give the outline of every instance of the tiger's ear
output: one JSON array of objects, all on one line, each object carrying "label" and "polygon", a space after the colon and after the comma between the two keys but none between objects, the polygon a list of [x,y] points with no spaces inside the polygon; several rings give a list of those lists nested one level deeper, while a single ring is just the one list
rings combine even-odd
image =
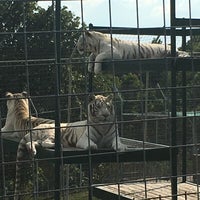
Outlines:
[{"label": "tiger's ear", "polygon": [[24,97],[27,97],[28,95],[26,91],[23,91],[22,94]]},{"label": "tiger's ear", "polygon": [[10,92],[6,92],[5,97],[11,98],[12,96],[13,98],[13,94]]},{"label": "tiger's ear", "polygon": [[92,35],[91,31],[87,31],[86,29],[85,34],[85,36],[91,37]]},{"label": "tiger's ear", "polygon": [[107,96],[107,101],[112,101],[114,96],[115,95],[111,94]]}]

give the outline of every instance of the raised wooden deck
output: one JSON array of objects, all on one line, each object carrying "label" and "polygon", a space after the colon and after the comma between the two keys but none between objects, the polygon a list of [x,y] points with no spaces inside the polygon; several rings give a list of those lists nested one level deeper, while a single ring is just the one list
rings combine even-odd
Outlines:
[{"label": "raised wooden deck", "polygon": [[[169,181],[160,181],[158,182],[148,182],[145,184],[144,182],[134,183],[125,183],[117,185],[117,184],[102,186],[98,186],[94,188],[94,196],[98,197],[105,200],[117,200],[120,194],[120,199],[125,200],[170,200],[172,199],[171,192],[171,182]],[[178,191],[177,196],[178,196],[177,200],[198,200],[200,199],[200,195],[199,191],[200,189],[198,185],[188,182],[184,183],[178,183]]]},{"label": "raised wooden deck", "polygon": [[[93,150],[90,152],[87,150],[76,148],[64,148],[62,154],[63,154],[63,158],[64,163],[68,164],[73,163],[88,163],[88,156],[90,155],[92,162],[96,163],[109,162],[117,162],[115,161],[124,162],[131,162],[152,161],[165,161],[170,159],[170,147],[165,145],[134,140],[125,138],[120,138],[121,142],[127,145],[128,149],[122,152],[117,152],[113,150],[109,149],[103,149]],[[55,157],[55,149],[38,148],[37,159],[45,159],[49,160],[54,161]],[[11,140],[7,139],[3,139],[2,143],[3,143],[4,152],[16,153],[18,145],[18,141]]]}]

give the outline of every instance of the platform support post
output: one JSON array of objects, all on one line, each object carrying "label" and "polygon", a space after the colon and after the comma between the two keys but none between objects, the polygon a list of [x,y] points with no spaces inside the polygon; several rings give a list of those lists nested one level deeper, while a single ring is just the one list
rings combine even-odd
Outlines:
[{"label": "platform support post", "polygon": [[[172,200],[177,200],[177,155],[176,138],[177,140],[176,133],[176,106],[177,102],[176,89],[177,82],[176,78],[177,73],[176,66],[176,60],[174,59],[171,64],[172,64],[171,75],[171,119],[171,136],[170,134],[171,142],[171,160],[170,158],[171,164],[171,182]],[[176,10],[175,5],[176,1],[174,0],[170,0],[170,7],[171,13],[170,11],[171,17],[171,55],[172,57],[176,57],[176,29],[174,26],[175,16],[175,12]]]},{"label": "platform support post", "polygon": [[61,0],[56,0],[55,3],[55,70],[56,90],[55,88],[56,100],[55,119],[55,166],[55,188],[54,199],[56,200],[60,200],[60,167],[61,161],[60,163],[61,153],[60,133],[60,123],[61,119],[60,106],[60,100],[61,82],[60,84],[61,78],[61,46],[60,48],[61,38],[60,34],[61,26],[60,24],[61,20],[61,13],[60,15],[61,9]]},{"label": "platform support post", "polygon": [[[184,68],[182,71],[182,87],[183,85],[182,94],[182,110],[183,114],[182,127],[183,136],[182,141],[182,146],[183,144],[182,151],[182,181],[185,182],[186,182],[186,176],[187,168],[186,161],[187,155],[186,150],[187,132],[187,118],[186,120],[187,112],[187,104],[186,87],[186,71]],[[183,27],[182,30],[184,34],[183,33],[182,40],[182,50],[185,51],[186,49],[186,29],[187,28]]]}]

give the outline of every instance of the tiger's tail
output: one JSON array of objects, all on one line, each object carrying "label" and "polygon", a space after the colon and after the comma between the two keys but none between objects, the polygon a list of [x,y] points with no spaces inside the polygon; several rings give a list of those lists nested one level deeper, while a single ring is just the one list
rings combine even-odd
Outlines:
[{"label": "tiger's tail", "polygon": [[27,150],[26,147],[26,142],[25,138],[22,138],[18,146],[16,160],[16,170],[15,183],[14,200],[19,200],[21,199],[20,196],[22,185],[22,175],[23,175],[22,173],[24,168],[28,168],[26,167],[27,161],[26,163],[27,158],[29,161],[30,159],[31,158],[24,155],[29,155]]}]

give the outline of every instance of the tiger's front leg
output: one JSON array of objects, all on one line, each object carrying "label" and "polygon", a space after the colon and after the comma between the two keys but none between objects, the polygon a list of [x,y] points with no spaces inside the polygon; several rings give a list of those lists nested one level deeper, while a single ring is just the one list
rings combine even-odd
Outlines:
[{"label": "tiger's front leg", "polygon": [[88,70],[90,72],[92,72],[94,68],[94,63],[96,56],[95,57],[94,53],[91,53],[89,57]]},{"label": "tiger's front leg", "polygon": [[45,140],[40,143],[41,146],[45,148],[51,148],[55,147],[55,144],[53,140],[52,142],[52,140],[48,138],[48,139]]},{"label": "tiger's front leg", "polygon": [[112,143],[112,148],[115,150],[124,151],[128,148],[127,147],[125,144],[121,143],[120,139],[121,138],[117,137],[117,142],[115,137]]},{"label": "tiger's front leg", "polygon": [[97,144],[96,144],[90,139],[89,141],[88,138],[87,133],[84,133],[80,138],[77,143],[76,146],[78,148],[87,149],[91,148],[89,149],[97,149],[97,147],[98,149]]},{"label": "tiger's front leg", "polygon": [[1,137],[7,139],[19,139],[20,137],[19,138],[19,133],[17,132],[12,132],[14,131],[8,132],[7,130],[5,133],[2,127],[1,132]]},{"label": "tiger's front leg", "polygon": [[13,131],[16,129],[12,124],[6,123],[4,127],[2,128],[1,129],[1,133],[0,133],[2,138],[9,139],[20,139],[20,133],[22,133],[24,132],[19,130],[19,132]]},{"label": "tiger's front leg", "polygon": [[26,147],[28,151],[32,158],[33,157],[37,154],[36,146],[40,146],[39,145],[38,141],[31,141],[33,142],[28,142],[26,143]]},{"label": "tiger's front leg", "polygon": [[99,54],[98,55],[95,60],[94,71],[95,74],[99,74],[102,70],[102,62],[108,60],[110,60],[115,59],[113,60],[121,59],[121,58],[120,54],[116,51],[115,52],[114,50],[112,55],[111,51],[106,51],[108,52],[103,52]]},{"label": "tiger's front leg", "polygon": [[56,144],[49,139],[47,139],[43,141],[39,141],[39,140],[37,141],[27,142],[26,147],[31,156],[35,156],[37,154],[37,150],[36,147],[41,146],[44,148],[53,148],[55,145]]}]

